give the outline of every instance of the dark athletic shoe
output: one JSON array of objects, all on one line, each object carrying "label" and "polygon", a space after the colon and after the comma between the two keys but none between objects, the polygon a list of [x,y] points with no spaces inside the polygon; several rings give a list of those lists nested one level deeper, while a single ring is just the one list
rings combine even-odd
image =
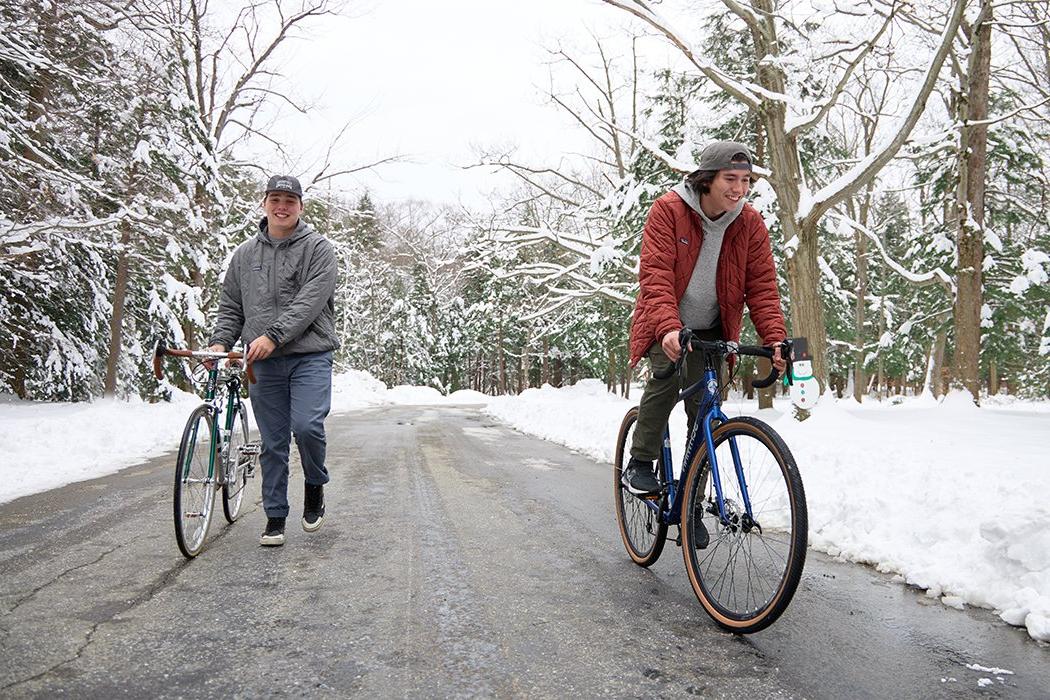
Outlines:
[{"label": "dark athletic shoe", "polygon": [[325,509],[323,491],[323,485],[317,485],[305,484],[304,510],[302,520],[302,526],[305,532],[313,532],[317,530],[322,526]]},{"label": "dark athletic shoe", "polygon": [[710,536],[708,531],[701,518],[694,515],[693,520],[693,544],[695,548],[699,550],[706,549],[710,542]]},{"label": "dark athletic shoe", "polygon": [[653,464],[649,461],[638,460],[632,457],[622,475],[621,482],[630,493],[643,498],[653,498],[659,495],[662,487],[653,470]]},{"label": "dark athletic shoe", "polygon": [[284,532],[286,519],[283,517],[268,517],[266,528],[260,539],[260,545],[265,546],[280,546],[284,544],[285,540]]}]

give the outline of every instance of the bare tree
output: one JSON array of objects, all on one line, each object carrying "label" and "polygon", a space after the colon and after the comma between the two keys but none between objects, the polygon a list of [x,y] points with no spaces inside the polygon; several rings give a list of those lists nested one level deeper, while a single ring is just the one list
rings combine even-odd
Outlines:
[{"label": "bare tree", "polygon": [[[687,37],[657,12],[650,3],[643,0],[603,0],[608,4],[634,15],[662,33],[699,72],[761,119],[768,143],[769,181],[777,196],[778,218],[786,241],[797,245],[787,264],[794,333],[809,337],[815,372],[823,387],[827,380],[827,335],[823,302],[820,295],[819,224],[826,213],[863,189],[898,152],[920,119],[963,17],[966,0],[952,0],[948,7],[940,39],[903,115],[887,139],[874,148],[870,156],[859,162],[826,186],[812,193],[806,186],[807,178],[800,160],[800,138],[819,125],[838,104],[856,69],[883,40],[905,6],[897,2],[869,3],[856,25],[873,28],[866,37],[849,46],[839,47],[808,68],[822,67],[827,75],[823,93],[816,97],[792,93],[782,34],[804,29],[792,22],[786,8],[772,0],[722,0],[727,10],[743,20],[751,33],[757,79],[755,83],[739,81],[699,54]],[[804,112],[792,115],[788,106],[805,105]]]}]

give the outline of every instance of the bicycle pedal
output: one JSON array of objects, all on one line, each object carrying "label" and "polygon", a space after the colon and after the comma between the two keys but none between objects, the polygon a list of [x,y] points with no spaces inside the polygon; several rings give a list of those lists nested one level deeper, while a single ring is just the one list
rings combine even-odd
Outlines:
[{"label": "bicycle pedal", "polygon": [[257,442],[251,442],[239,446],[238,449],[241,455],[253,457],[258,457],[261,453],[261,443]]}]

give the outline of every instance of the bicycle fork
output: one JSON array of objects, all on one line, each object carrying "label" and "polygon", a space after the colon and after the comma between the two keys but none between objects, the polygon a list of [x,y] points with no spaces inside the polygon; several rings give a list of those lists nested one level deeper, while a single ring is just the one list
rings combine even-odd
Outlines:
[{"label": "bicycle fork", "polygon": [[[755,524],[748,489],[736,437],[731,435],[728,439],[734,469],[739,485],[744,507],[744,514],[732,513],[727,507],[713,437],[712,424],[728,422],[728,418],[721,410],[719,401],[717,375],[713,369],[705,369],[704,395],[696,421],[702,422],[702,426],[693,424],[693,435],[690,435],[689,446],[696,443],[696,432],[702,428],[704,443],[708,457],[708,466],[714,487],[718,518],[722,526],[727,527],[739,526],[748,531]],[[710,407],[705,411],[701,410],[706,406]]]}]

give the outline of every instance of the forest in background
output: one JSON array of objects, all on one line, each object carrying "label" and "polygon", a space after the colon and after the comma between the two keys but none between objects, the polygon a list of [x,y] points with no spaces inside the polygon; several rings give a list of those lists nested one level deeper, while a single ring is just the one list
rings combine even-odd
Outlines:
[{"label": "forest in background", "polygon": [[[626,362],[642,225],[652,201],[689,173],[702,144],[724,137],[752,144],[763,173],[751,199],[769,224],[789,329],[810,339],[818,378],[842,394],[863,398],[960,386],[976,397],[1002,392],[1050,397],[1050,1],[957,0],[928,8],[894,0],[849,1],[720,0],[686,26],[675,27],[649,3],[605,1],[634,25],[578,51],[553,47],[549,104],[591,137],[592,150],[546,163],[517,161],[512,152],[480,152],[475,167],[512,173],[520,185],[495,195],[485,211],[417,201],[383,202],[338,188],[340,175],[382,164],[321,161],[298,173],[307,189],[307,218],[335,244],[342,267],[338,292],[339,367],[367,370],[384,382],[503,393],[595,376],[625,393],[636,372]],[[264,174],[279,164],[248,161],[245,146],[276,139],[259,121],[265,106],[288,98],[271,64],[287,38],[306,34],[345,5],[268,0],[216,10],[196,0],[75,0],[67,2],[0,0],[0,348],[0,389],[27,400],[87,400],[107,394],[162,398],[168,390],[151,377],[148,359],[157,338],[200,348],[211,327],[221,275],[234,247],[256,231]],[[641,42],[669,42],[681,55],[680,69],[646,68]]]}]

